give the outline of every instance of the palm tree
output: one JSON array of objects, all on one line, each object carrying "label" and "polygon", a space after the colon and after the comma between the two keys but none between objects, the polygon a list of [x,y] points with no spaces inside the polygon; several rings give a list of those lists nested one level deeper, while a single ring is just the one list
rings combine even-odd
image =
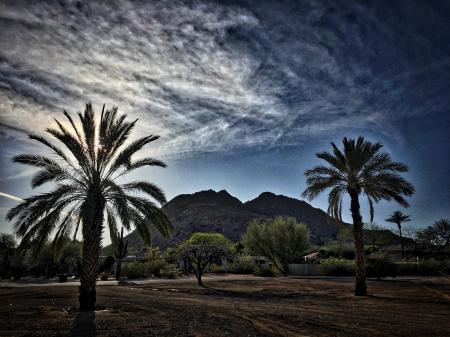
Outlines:
[{"label": "palm tree", "polygon": [[67,126],[55,119],[57,127],[45,130],[66,147],[66,152],[45,138],[31,134],[30,138],[41,143],[51,150],[53,156],[45,156],[29,154],[14,157],[13,161],[40,168],[32,179],[32,188],[38,187],[48,182],[54,182],[54,189],[49,192],[29,197],[8,212],[7,219],[14,220],[16,234],[22,238],[22,244],[35,240],[39,247],[51,237],[56,243],[71,235],[75,238],[80,227],[84,239],[83,244],[79,301],[81,310],[95,310],[96,294],[96,283],[103,230],[108,226],[112,238],[116,238],[120,224],[128,230],[132,227],[136,228],[146,243],[150,243],[151,237],[149,226],[153,226],[164,236],[168,236],[172,230],[172,226],[167,216],[154,202],[141,194],[152,197],[161,205],[167,201],[162,190],[152,183],[143,180],[119,184],[118,179],[136,169],[146,166],[166,166],[162,161],[149,157],[134,160],[133,156],[146,145],[158,139],[157,135],[150,135],[137,139],[126,146],[124,145],[137,121],[128,122],[125,115],[118,115],[116,107],[106,111],[104,106],[97,126],[92,104],[87,102],[84,113],[77,113],[82,126],[77,126],[71,116],[64,110]]},{"label": "palm tree", "polygon": [[402,229],[401,225],[403,222],[407,222],[411,221],[409,215],[404,214],[400,211],[396,211],[387,219],[384,220],[388,222],[397,224],[399,231],[400,239],[402,254],[402,259],[405,260],[404,244],[403,242]]},{"label": "palm tree", "polygon": [[326,161],[328,165],[321,165],[305,171],[305,175],[307,179],[307,187],[302,195],[312,200],[325,190],[330,189],[328,197],[328,214],[342,221],[342,203],[344,195],[349,194],[351,201],[350,209],[352,214],[356,263],[356,274],[355,295],[366,295],[367,291],[366,283],[363,226],[360,210],[359,195],[365,194],[369,202],[371,222],[373,221],[374,213],[373,203],[382,200],[394,200],[403,206],[408,207],[408,203],[403,196],[413,195],[414,187],[398,174],[407,171],[407,165],[392,161],[389,154],[379,152],[382,146],[378,143],[373,144],[367,141],[362,136],[356,140],[343,138],[343,152],[332,142],[333,153],[327,152],[316,153],[317,157]]}]

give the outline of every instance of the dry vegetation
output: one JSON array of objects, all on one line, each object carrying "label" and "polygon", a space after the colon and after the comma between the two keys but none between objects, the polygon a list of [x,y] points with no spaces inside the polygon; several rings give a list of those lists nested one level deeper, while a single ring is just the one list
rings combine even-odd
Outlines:
[{"label": "dry vegetation", "polygon": [[351,279],[329,279],[257,278],[249,276],[238,280],[217,279],[206,281],[207,288],[199,288],[193,280],[146,285],[98,286],[98,302],[100,306],[95,313],[81,315],[75,309],[78,305],[78,288],[73,286],[66,286],[23,288],[0,288],[1,304],[0,336],[85,336],[96,329],[96,336],[349,336],[447,336],[450,329],[450,278],[436,278],[432,279],[369,281],[370,297],[356,297],[352,295],[353,283]]}]

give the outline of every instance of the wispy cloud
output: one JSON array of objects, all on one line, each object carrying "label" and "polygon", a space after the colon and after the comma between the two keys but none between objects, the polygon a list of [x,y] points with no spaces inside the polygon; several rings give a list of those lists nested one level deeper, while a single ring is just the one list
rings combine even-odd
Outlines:
[{"label": "wispy cloud", "polygon": [[59,6],[52,2],[17,4],[6,2],[0,4],[0,128],[18,128],[37,132],[52,123],[52,117],[60,115],[62,108],[72,112],[82,108],[84,102],[91,99],[98,108],[104,103],[118,105],[121,111],[140,118],[137,135],[150,132],[162,135],[157,151],[159,155],[168,156],[194,155],[199,152],[220,151],[256,146],[298,145],[303,139],[327,134],[344,129],[374,130],[388,137],[400,137],[391,123],[408,116],[439,113],[448,106],[449,101],[442,94],[448,87],[450,68],[446,44],[450,40],[444,31],[434,37],[433,33],[414,23],[414,17],[420,15],[436,23],[436,27],[446,26],[446,17],[432,6],[403,3],[401,15],[395,6],[389,11],[380,12],[376,3],[365,6],[352,1],[336,6],[331,2],[249,2],[232,5],[206,1],[134,2],[124,1],[102,2],[61,1]]}]

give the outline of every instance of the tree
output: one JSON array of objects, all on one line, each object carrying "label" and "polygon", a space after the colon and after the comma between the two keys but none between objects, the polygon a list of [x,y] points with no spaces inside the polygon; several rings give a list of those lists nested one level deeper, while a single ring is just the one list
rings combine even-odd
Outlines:
[{"label": "tree", "polygon": [[122,259],[126,257],[128,249],[128,241],[124,240],[123,233],[123,228],[122,226],[120,238],[118,235],[115,239],[112,243],[113,243],[114,255],[116,259],[116,280],[120,280],[121,276],[121,273]]},{"label": "tree", "polygon": [[302,195],[311,200],[326,190],[330,189],[328,197],[328,213],[333,217],[342,221],[342,203],[345,193],[350,196],[351,203],[350,210],[353,218],[354,240],[356,263],[356,274],[355,295],[367,295],[366,283],[363,226],[360,210],[359,195],[365,194],[369,202],[371,222],[375,214],[373,204],[382,200],[393,200],[405,207],[410,206],[403,196],[413,195],[414,187],[399,175],[409,169],[405,164],[392,161],[389,154],[379,152],[382,147],[380,143],[373,143],[366,141],[362,136],[357,139],[344,138],[342,151],[332,142],[333,153],[327,152],[316,153],[317,157],[325,161],[328,165],[321,165],[305,171],[305,175],[307,179],[307,187]]},{"label": "tree", "polygon": [[158,136],[150,135],[137,139],[129,144],[125,144],[137,121],[128,122],[125,115],[118,116],[116,107],[106,111],[104,105],[97,125],[92,105],[87,102],[84,113],[78,112],[79,126],[70,115],[64,111],[68,127],[56,119],[57,128],[47,128],[46,132],[65,146],[65,151],[47,139],[37,135],[30,135],[30,138],[44,145],[52,151],[53,157],[30,154],[16,156],[13,160],[18,163],[30,165],[39,169],[32,179],[32,188],[37,187],[52,181],[55,187],[52,191],[29,197],[7,213],[7,220],[15,220],[16,235],[22,238],[22,244],[35,239],[39,246],[52,236],[56,242],[72,235],[75,237],[80,227],[83,239],[80,294],[79,298],[81,310],[94,310],[96,299],[96,283],[103,228],[107,225],[113,239],[117,234],[117,227],[120,222],[128,231],[133,225],[146,242],[150,243],[151,239],[149,225],[154,226],[164,236],[168,236],[172,230],[171,223],[163,211],[150,199],[142,195],[150,196],[162,205],[167,201],[163,191],[152,183],[145,181],[136,181],[119,184],[118,180],[128,173],[145,166],[166,166],[162,161],[148,157],[135,160],[134,155],[146,145],[158,139]]},{"label": "tree", "polygon": [[414,249],[414,254],[417,256],[419,256],[421,252],[420,253],[419,244],[420,240],[419,235],[419,231],[416,229],[412,227],[405,227],[407,228],[403,228],[402,232],[404,237],[408,238],[413,245]]},{"label": "tree", "polygon": [[390,244],[393,240],[394,234],[388,229],[378,225],[373,222],[369,223],[363,223],[364,234],[369,240],[372,246],[372,250],[375,251],[377,245],[379,250],[383,250],[383,246]]},{"label": "tree", "polygon": [[419,232],[418,235],[422,242],[426,242],[432,249],[435,245],[442,254],[450,244],[450,219],[440,219],[430,226]]},{"label": "tree", "polygon": [[13,249],[14,250],[16,246],[16,242],[14,236],[10,234],[6,233],[0,233],[0,256],[1,260],[0,271],[0,277],[5,278],[6,278],[9,270],[10,257],[13,253]]},{"label": "tree", "polygon": [[189,264],[193,271],[197,279],[199,286],[203,286],[202,276],[206,268],[210,263],[217,262],[217,260],[230,255],[232,250],[230,241],[222,234],[218,233],[193,233],[190,238],[181,245],[181,258]]},{"label": "tree", "polygon": [[404,214],[400,211],[396,211],[387,219],[385,219],[385,221],[397,224],[399,231],[401,245],[402,255],[402,260],[406,260],[405,254],[404,247],[402,232],[402,227],[401,225],[402,223],[411,221],[409,215]]},{"label": "tree", "polygon": [[268,220],[252,221],[248,227],[246,232],[243,237],[242,242],[250,254],[255,255],[263,256],[270,260],[281,273],[286,276],[288,273],[288,265],[301,257],[309,246],[309,232],[306,225],[297,223],[296,219],[291,217],[278,217]]}]

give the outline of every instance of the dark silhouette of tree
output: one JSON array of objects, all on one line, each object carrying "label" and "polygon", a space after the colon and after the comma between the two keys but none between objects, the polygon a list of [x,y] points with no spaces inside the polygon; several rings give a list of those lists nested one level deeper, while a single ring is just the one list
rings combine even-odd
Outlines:
[{"label": "dark silhouette of tree", "polygon": [[397,224],[399,231],[401,245],[402,255],[402,259],[406,261],[406,257],[405,255],[403,238],[402,233],[402,223],[411,221],[409,215],[404,214],[400,211],[396,211],[387,219],[384,220],[388,222]]},{"label": "dark silhouette of tree", "polygon": [[10,261],[10,257],[13,253],[13,252],[16,247],[16,242],[14,237],[12,234],[4,233],[0,233],[0,256],[1,260],[0,271],[0,277],[5,279],[8,275]]},{"label": "dark silhouette of tree", "polygon": [[317,166],[304,172],[307,179],[307,187],[303,193],[304,198],[313,199],[326,190],[330,189],[328,200],[328,214],[342,221],[342,200],[344,195],[349,194],[351,201],[351,212],[353,220],[354,240],[356,263],[356,274],[355,295],[366,295],[367,291],[366,282],[363,225],[360,209],[359,196],[364,193],[369,201],[371,222],[373,221],[374,213],[373,203],[382,200],[394,200],[403,206],[408,207],[408,203],[403,196],[413,195],[414,187],[398,174],[407,171],[407,166],[401,163],[393,162],[389,154],[379,152],[382,147],[382,144],[368,142],[362,137],[355,139],[344,138],[342,151],[332,142],[333,153],[325,152],[318,153],[317,157],[327,162],[328,165]]},{"label": "dark silhouette of tree", "polygon": [[165,237],[173,230],[169,220],[165,214],[154,202],[140,194],[150,196],[162,205],[167,201],[163,191],[152,183],[145,181],[137,181],[119,184],[117,179],[143,166],[166,166],[162,161],[152,158],[134,159],[133,156],[146,145],[158,139],[159,136],[151,135],[139,138],[127,145],[125,144],[137,121],[127,122],[125,115],[118,115],[116,107],[106,111],[104,106],[97,126],[92,105],[87,102],[84,113],[78,112],[79,126],[65,110],[68,127],[55,119],[57,127],[45,130],[66,147],[65,151],[45,138],[30,134],[30,138],[44,145],[52,151],[52,157],[29,154],[16,156],[13,160],[18,163],[29,165],[40,169],[32,179],[32,188],[37,187],[51,181],[56,185],[52,191],[29,197],[8,212],[7,220],[15,220],[15,229],[17,236],[22,238],[22,244],[34,240],[40,246],[53,236],[55,243],[71,235],[75,237],[80,227],[83,239],[80,294],[79,298],[81,310],[94,310],[96,299],[96,283],[103,228],[107,225],[112,236],[117,236],[117,227],[119,223],[128,230],[134,226],[146,242],[150,243],[151,239],[149,225],[153,226]]},{"label": "dark silhouette of tree", "polygon": [[427,227],[421,231],[418,232],[418,235],[421,242],[429,247],[432,252],[435,246],[440,253],[444,253],[446,249],[450,244],[450,219],[441,219],[437,221],[432,225]]}]

